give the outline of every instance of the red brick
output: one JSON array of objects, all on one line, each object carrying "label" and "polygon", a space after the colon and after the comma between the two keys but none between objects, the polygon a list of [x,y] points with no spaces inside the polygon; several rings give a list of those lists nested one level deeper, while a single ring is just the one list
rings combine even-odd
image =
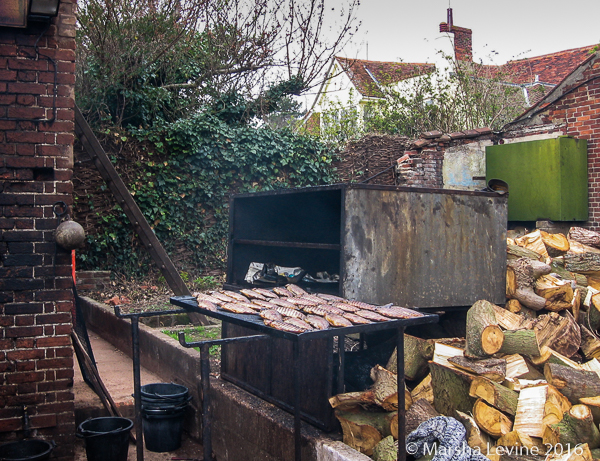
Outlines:
[{"label": "red brick", "polygon": [[40,382],[44,380],[44,372],[25,372],[23,373],[14,373],[6,375],[6,381],[8,384],[31,383]]}]

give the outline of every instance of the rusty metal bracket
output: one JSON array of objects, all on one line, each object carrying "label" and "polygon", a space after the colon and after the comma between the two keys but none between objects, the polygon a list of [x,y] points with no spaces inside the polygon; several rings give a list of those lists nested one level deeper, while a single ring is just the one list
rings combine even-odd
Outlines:
[{"label": "rusty metal bracket", "polygon": [[[191,294],[165,250],[153,231],[133,198],[79,109],[76,104],[75,109],[75,131],[83,146],[91,157],[100,174],[112,192],[133,226],[134,231],[138,234],[142,243],[153,259],[170,287],[177,296],[186,296]],[[192,320],[203,325],[211,324],[204,315],[191,312],[187,312]]]}]

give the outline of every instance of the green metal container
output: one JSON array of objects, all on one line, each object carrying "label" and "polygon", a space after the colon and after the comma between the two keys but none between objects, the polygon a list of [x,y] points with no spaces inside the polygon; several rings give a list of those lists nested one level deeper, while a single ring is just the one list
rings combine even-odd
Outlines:
[{"label": "green metal container", "polygon": [[566,136],[562,136],[557,138],[490,146],[486,147],[486,180],[501,179],[509,184],[508,221],[534,221],[541,220],[564,221],[586,221],[588,217],[588,183],[587,160],[587,141]]}]

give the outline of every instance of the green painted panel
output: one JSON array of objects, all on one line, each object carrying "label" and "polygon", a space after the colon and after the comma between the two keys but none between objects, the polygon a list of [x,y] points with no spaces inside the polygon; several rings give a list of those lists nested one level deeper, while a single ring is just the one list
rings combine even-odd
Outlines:
[{"label": "green painted panel", "polygon": [[508,217],[509,221],[531,221],[542,220],[565,221],[584,221],[588,219],[587,141],[563,136],[557,138],[490,146],[486,147],[486,179],[501,179],[509,184]]}]

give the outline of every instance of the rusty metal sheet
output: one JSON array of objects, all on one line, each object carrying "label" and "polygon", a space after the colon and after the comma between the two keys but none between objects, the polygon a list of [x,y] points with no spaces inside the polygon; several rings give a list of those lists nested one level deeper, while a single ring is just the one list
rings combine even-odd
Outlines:
[{"label": "rusty metal sheet", "polygon": [[344,297],[379,304],[393,302],[410,307],[442,307],[469,306],[479,299],[485,299],[495,303],[503,303],[505,299],[507,196],[485,194],[424,190],[380,190],[364,188],[348,188],[344,204],[343,259],[345,268],[342,291]]}]

